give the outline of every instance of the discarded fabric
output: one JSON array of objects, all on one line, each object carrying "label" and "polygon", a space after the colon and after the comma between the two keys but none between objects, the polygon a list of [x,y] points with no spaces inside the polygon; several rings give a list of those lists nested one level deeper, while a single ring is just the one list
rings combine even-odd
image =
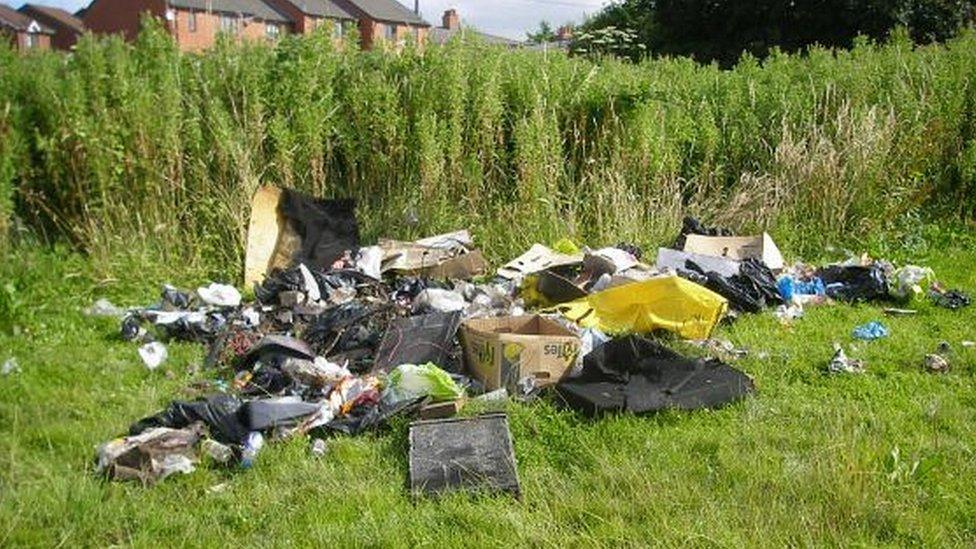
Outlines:
[{"label": "discarded fabric", "polygon": [[655,342],[638,336],[629,336],[604,343],[585,357],[583,372],[579,377],[562,381],[555,388],[558,397],[568,406],[589,415],[622,411],[644,413],[671,408],[688,410],[702,408],[715,408],[741,398],[755,390],[753,381],[743,373],[716,360],[694,360],[683,357]]},{"label": "discarded fabric", "polygon": [[888,329],[878,321],[871,321],[871,322],[855,327],[852,332],[852,336],[857,339],[864,340],[874,340],[886,337],[889,335]]}]

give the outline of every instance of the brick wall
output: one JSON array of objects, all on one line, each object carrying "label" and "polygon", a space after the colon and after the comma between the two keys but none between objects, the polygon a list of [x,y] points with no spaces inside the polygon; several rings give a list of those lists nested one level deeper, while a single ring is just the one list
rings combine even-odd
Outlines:
[{"label": "brick wall", "polygon": [[[28,33],[24,32],[0,31],[0,35],[6,41],[15,47],[18,51],[23,52],[29,51],[28,44]],[[38,42],[35,49],[46,50],[51,48],[51,36],[46,34],[36,34]]]},{"label": "brick wall", "polygon": [[94,0],[85,13],[83,20],[87,28],[96,33],[122,34],[126,40],[131,41],[135,39],[140,28],[140,18],[145,12],[161,18],[165,16],[165,0]]},{"label": "brick wall", "polygon": [[428,29],[423,27],[401,24],[384,23],[365,18],[360,20],[361,45],[363,49],[368,49],[382,42],[386,42],[386,27],[391,24],[395,26],[395,39],[396,43],[405,42],[408,40],[416,40],[416,43],[421,45],[426,41]]}]

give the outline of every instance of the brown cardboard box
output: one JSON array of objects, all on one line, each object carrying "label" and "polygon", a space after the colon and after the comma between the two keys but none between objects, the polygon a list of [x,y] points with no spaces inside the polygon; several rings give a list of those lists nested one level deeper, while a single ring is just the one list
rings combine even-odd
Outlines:
[{"label": "brown cardboard box", "polygon": [[537,315],[528,316],[473,319],[462,322],[461,333],[465,363],[472,376],[480,380],[488,391],[504,387],[512,394],[517,394],[517,382],[524,377],[534,376],[539,387],[558,382],[575,364],[580,345],[579,338],[572,332],[556,322]]}]

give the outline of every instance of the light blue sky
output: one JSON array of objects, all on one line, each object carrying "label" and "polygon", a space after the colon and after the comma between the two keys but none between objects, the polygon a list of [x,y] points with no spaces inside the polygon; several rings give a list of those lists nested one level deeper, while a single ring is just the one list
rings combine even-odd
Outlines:
[{"label": "light blue sky", "polygon": [[[585,15],[596,13],[608,0],[420,0],[421,12],[425,19],[433,25],[439,25],[443,11],[449,8],[456,8],[461,16],[463,22],[484,32],[516,39],[524,39],[526,30],[535,29],[541,20],[549,20],[554,28],[565,22],[581,22]],[[87,4],[90,0],[30,0],[35,3],[54,5],[73,12]],[[24,2],[20,0],[0,0],[17,8]],[[400,0],[405,5],[413,9],[413,0]]]}]

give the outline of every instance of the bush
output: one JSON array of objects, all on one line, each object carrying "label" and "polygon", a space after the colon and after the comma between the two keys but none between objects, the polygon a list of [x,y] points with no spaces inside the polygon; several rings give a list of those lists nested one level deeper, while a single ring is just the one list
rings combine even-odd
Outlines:
[{"label": "bush", "polygon": [[0,216],[12,181],[16,214],[50,240],[66,240],[97,256],[134,248],[154,250],[163,261],[207,267],[226,274],[240,272],[250,196],[260,184],[287,185],[325,196],[352,196],[359,200],[365,239],[386,235],[407,238],[468,226],[494,259],[505,259],[536,241],[550,242],[564,236],[597,244],[627,240],[651,246],[672,238],[686,212],[745,231],[774,228],[785,246],[800,253],[831,243],[863,244],[872,235],[906,226],[899,219],[936,208],[965,218],[974,212],[973,98],[976,37],[968,33],[946,44],[916,48],[903,35],[882,46],[862,41],[850,51],[814,50],[804,57],[775,53],[762,63],[747,57],[731,72],[681,59],[628,62],[574,58],[555,52],[511,51],[473,43],[389,53],[334,47],[327,36],[286,37],[276,46],[224,42],[203,55],[180,54],[162,30],[151,26],[133,46],[114,39],[83,39],[73,55],[0,56],[0,135]]}]

